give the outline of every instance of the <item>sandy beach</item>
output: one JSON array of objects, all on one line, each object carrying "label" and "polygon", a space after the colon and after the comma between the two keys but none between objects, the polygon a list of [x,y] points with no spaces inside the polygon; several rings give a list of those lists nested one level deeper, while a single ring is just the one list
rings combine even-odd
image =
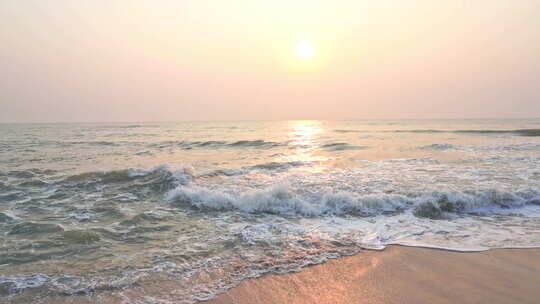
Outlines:
[{"label": "sandy beach", "polygon": [[319,303],[480,303],[538,303],[540,298],[540,249],[500,249],[483,252],[464,253],[430,249],[395,246],[391,246],[383,251],[364,251],[354,256],[331,260],[327,263],[305,268],[300,272],[283,275],[270,275],[247,281],[206,303],[213,304],[276,303],[300,303],[304,304]]}]

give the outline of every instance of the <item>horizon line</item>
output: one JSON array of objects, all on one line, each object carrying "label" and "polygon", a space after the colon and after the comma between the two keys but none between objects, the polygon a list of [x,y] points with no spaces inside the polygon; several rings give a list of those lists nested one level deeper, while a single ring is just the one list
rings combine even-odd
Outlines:
[{"label": "horizon line", "polygon": [[273,122],[296,121],[384,121],[407,120],[417,120],[421,121],[438,120],[531,120],[540,119],[540,115],[536,117],[484,117],[462,118],[365,118],[343,119],[216,119],[212,120],[208,119],[194,120],[140,120],[96,121],[16,121],[0,122],[0,124],[100,124],[111,123],[115,124],[132,123],[181,123],[204,122]]}]

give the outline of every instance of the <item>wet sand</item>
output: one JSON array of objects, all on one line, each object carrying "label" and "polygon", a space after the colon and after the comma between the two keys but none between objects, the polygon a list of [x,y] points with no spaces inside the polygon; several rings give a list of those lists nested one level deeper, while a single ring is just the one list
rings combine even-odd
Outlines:
[{"label": "wet sand", "polygon": [[323,264],[304,268],[301,272],[282,275],[270,275],[242,282],[239,286],[206,303],[212,304],[267,304],[296,303],[300,304],[381,303],[540,303],[540,249],[501,249],[484,252],[464,253],[432,249],[391,246],[383,251],[364,251],[354,256],[335,259]]}]

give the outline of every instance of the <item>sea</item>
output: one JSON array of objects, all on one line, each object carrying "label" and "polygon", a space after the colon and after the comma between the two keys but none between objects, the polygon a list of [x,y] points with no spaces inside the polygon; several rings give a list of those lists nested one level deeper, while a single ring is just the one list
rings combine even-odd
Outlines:
[{"label": "sea", "polygon": [[504,248],[540,247],[540,119],[485,120],[369,120],[347,121],[224,121],[202,122],[48,124],[0,124],[0,303],[194,303],[210,299],[247,279],[273,273],[298,272],[304,267],[347,255],[360,254],[366,250],[381,250],[390,245],[425,247],[467,252]]}]

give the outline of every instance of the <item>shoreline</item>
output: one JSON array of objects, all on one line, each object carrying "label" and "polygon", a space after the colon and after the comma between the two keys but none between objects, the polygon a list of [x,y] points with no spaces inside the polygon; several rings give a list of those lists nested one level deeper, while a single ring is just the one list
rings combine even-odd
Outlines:
[{"label": "shoreline", "polygon": [[[279,274],[267,274],[260,277],[244,280],[234,287],[208,300],[202,300],[197,303],[214,304],[279,304],[283,303],[302,304],[324,304],[367,303],[371,304],[396,303],[412,304],[423,303],[445,304],[456,303],[527,303],[537,303],[540,298],[540,248],[494,249],[477,252],[450,251],[439,248],[410,247],[405,245],[389,245],[384,250],[365,249],[354,255],[330,259],[324,263],[304,267],[298,272]],[[167,298],[178,286],[177,282],[158,277],[154,281],[148,281],[148,285],[138,285],[118,290],[105,290],[92,296],[80,295],[69,296],[58,294],[42,297],[30,291],[13,298],[7,298],[5,303],[78,304],[88,304],[92,303],[115,304],[125,303],[125,297],[143,303],[149,299]]]},{"label": "shoreline", "polygon": [[540,248],[507,248],[470,252],[450,251],[438,248],[411,247],[400,245],[391,245],[383,250],[364,250],[355,255],[332,259],[322,264],[309,266],[296,273],[280,274],[270,274],[257,278],[245,280],[235,287],[204,303],[210,304],[287,303],[309,304],[314,303],[374,303],[537,303],[540,299],[540,289],[537,284],[540,280]]}]

